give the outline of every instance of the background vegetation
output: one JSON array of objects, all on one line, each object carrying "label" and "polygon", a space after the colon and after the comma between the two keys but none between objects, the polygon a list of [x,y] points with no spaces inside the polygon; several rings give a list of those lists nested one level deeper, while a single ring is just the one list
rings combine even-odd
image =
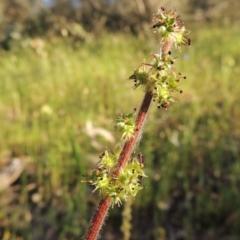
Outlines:
[{"label": "background vegetation", "polygon": [[[115,144],[115,135],[112,122],[117,114],[130,111],[138,105],[143,93],[130,89],[134,85],[128,78],[132,72],[149,54],[157,45],[153,39],[148,26],[157,1],[114,1],[108,4],[102,1],[81,1],[81,7],[77,8],[71,7],[67,1],[59,1],[51,8],[43,8],[40,1],[30,2],[22,0],[16,1],[1,1],[1,11],[0,90],[0,181],[0,239],[69,239],[80,239],[86,228],[94,208],[98,203],[98,196],[91,193],[92,189],[81,182],[83,174],[87,174],[98,160],[99,153]],[[230,239],[240,239],[240,123],[239,77],[240,71],[240,43],[239,20],[237,12],[238,1],[200,1],[186,0],[180,6],[176,6],[187,26],[191,30],[192,48],[184,49],[178,59],[178,69],[188,78],[182,82],[183,94],[178,96],[178,102],[165,111],[152,106],[139,149],[144,155],[148,177],[143,183],[145,189],[137,196],[132,208],[132,223],[131,239],[187,239]],[[121,207],[112,210],[102,235],[103,239],[124,239],[120,228],[122,224]],[[6,169],[16,158],[20,159],[23,169],[20,176],[10,185],[5,186],[1,177],[6,173]],[[161,6],[171,7],[171,4],[162,1]]]}]

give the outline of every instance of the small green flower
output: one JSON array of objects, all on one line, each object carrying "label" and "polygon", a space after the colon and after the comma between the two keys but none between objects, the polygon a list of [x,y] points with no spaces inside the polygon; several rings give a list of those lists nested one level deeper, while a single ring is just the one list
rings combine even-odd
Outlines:
[{"label": "small green flower", "polygon": [[175,39],[175,44],[176,48],[181,48],[181,46],[186,45],[190,45],[190,42],[191,44],[189,37],[188,39],[188,35],[190,32],[186,30],[186,29],[183,25],[180,29],[179,27],[179,31],[174,34],[173,35],[174,41]]},{"label": "small green flower", "polygon": [[117,159],[116,158],[115,154],[109,153],[107,150],[102,154],[101,159],[99,165],[100,168],[103,169],[112,169],[115,164]]},{"label": "small green flower", "polygon": [[134,86],[134,88],[136,88],[140,86],[143,86],[146,91],[146,88],[144,87],[146,87],[149,80],[149,74],[143,66],[142,64],[138,69],[135,69],[133,74],[129,77],[129,79],[133,79],[135,83]]},{"label": "small green flower", "polygon": [[95,189],[92,191],[95,192],[98,188],[99,190],[101,195],[102,194],[106,194],[104,193],[108,192],[110,180],[107,174],[105,173],[102,174],[102,171],[100,175],[97,179],[98,180],[94,180],[96,181],[91,184],[95,186]]},{"label": "small green flower", "polygon": [[122,135],[121,139],[124,140],[129,140],[133,135],[135,131],[135,121],[134,123],[135,115],[135,111],[134,113],[126,114],[122,114],[116,119],[115,124],[115,130],[121,133]]}]

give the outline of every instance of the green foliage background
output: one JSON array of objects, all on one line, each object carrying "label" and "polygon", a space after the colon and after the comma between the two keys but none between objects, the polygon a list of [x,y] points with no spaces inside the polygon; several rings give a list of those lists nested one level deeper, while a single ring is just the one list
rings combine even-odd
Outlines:
[{"label": "green foliage background", "polygon": [[[144,59],[148,60],[150,52],[157,48],[157,43],[146,37],[135,37],[130,34],[113,34],[109,33],[96,38],[88,34],[85,41],[54,37],[18,45],[10,51],[1,50],[0,65],[0,159],[1,169],[5,168],[6,159],[10,160],[18,156],[26,165],[21,177],[10,187],[0,193],[0,233],[2,239],[79,239],[85,231],[93,210],[98,205],[98,198],[87,185],[81,182],[98,160],[98,156],[104,149],[113,147],[114,143],[108,141],[104,135],[92,136],[86,125],[90,120],[95,128],[100,128],[113,133],[113,120],[117,114],[131,111],[139,105],[143,92],[132,89],[133,84],[128,78]],[[148,178],[143,181],[144,188],[136,198],[132,207],[132,239],[169,239],[172,233],[176,239],[239,239],[240,235],[239,189],[240,185],[240,132],[239,67],[240,34],[238,24],[229,25],[207,24],[202,25],[185,23],[191,31],[192,46],[178,54],[177,69],[188,78],[182,81],[183,94],[175,97],[179,100],[167,110],[160,110],[153,104],[150,111],[140,146],[135,150],[144,153]],[[102,235],[104,239],[123,239],[120,231],[122,207],[111,210]]]}]

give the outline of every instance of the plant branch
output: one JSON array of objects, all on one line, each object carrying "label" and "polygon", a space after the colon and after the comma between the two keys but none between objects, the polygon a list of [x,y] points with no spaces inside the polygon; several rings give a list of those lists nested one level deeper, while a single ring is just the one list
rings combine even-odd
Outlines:
[{"label": "plant branch", "polygon": [[175,59],[171,57],[171,50],[173,43],[179,50],[182,45],[190,45],[191,41],[187,36],[189,32],[185,28],[184,24],[179,19],[180,15],[176,15],[176,10],[167,11],[162,7],[153,18],[154,24],[153,26],[154,32],[161,36],[160,45],[160,50],[159,54],[152,54],[153,59],[152,63],[142,63],[138,69],[135,69],[133,74],[128,78],[134,80],[134,87],[143,86],[145,90],[145,95],[136,118],[134,122],[134,114],[124,115],[116,120],[116,127],[122,132],[122,137],[125,141],[120,152],[115,153],[106,151],[100,155],[100,162],[97,168],[92,172],[91,179],[86,181],[95,186],[95,190],[99,190],[102,198],[96,211],[93,217],[88,231],[84,239],[87,240],[95,240],[98,236],[108,212],[110,206],[116,204],[120,205],[122,202],[127,200],[129,196],[135,197],[138,191],[142,189],[140,179],[146,176],[143,170],[143,164],[141,156],[135,157],[131,155],[141,136],[149,107],[152,101],[157,102],[159,108],[167,108],[171,102],[175,102],[171,93],[176,91],[181,92],[178,86],[179,80],[187,78],[179,73],[177,74],[173,66]]}]

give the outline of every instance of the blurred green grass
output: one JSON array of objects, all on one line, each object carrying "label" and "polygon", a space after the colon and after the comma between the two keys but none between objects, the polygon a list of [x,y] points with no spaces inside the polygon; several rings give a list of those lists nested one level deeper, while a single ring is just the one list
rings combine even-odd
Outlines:
[{"label": "blurred green grass", "polygon": [[[1,206],[2,226],[3,232],[10,231],[13,240],[17,236],[22,236],[26,239],[32,239],[31,228],[36,229],[35,236],[42,236],[52,226],[58,226],[58,239],[76,239],[83,234],[87,225],[92,206],[98,203],[95,196],[90,195],[91,191],[81,182],[83,174],[87,174],[97,160],[97,156],[107,147],[111,148],[112,144],[102,137],[91,138],[85,131],[87,121],[92,121],[93,125],[113,132],[112,122],[117,113],[128,112],[138,106],[143,92],[131,89],[133,84],[128,78],[136,67],[148,57],[154,42],[125,35],[108,35],[85,43],[81,43],[74,47],[71,42],[54,39],[50,42],[46,42],[42,54],[30,48],[9,52],[1,52],[0,66],[0,151],[2,158],[7,154],[13,157],[30,157],[31,161],[17,183],[21,188],[17,191],[19,198],[6,206]],[[140,147],[145,157],[148,179],[143,182],[145,188],[136,199],[133,226],[137,226],[143,213],[142,209],[149,207],[148,218],[148,230],[155,239],[160,239],[157,230],[169,223],[176,231],[184,229],[185,239],[197,239],[196,236],[218,236],[218,240],[228,236],[240,236],[240,205],[239,201],[240,173],[239,151],[240,139],[240,115],[239,98],[240,86],[238,80],[240,72],[239,42],[240,34],[237,27],[227,28],[208,27],[191,30],[192,46],[178,54],[177,69],[188,78],[182,81],[183,94],[176,95],[178,102],[174,104],[166,111],[152,106]],[[144,236],[138,226],[133,229],[133,236]],[[91,139],[101,144],[97,150]],[[28,190],[33,183],[37,185],[32,190]],[[2,192],[0,198],[6,195]],[[42,224],[47,218],[47,224]]]}]

